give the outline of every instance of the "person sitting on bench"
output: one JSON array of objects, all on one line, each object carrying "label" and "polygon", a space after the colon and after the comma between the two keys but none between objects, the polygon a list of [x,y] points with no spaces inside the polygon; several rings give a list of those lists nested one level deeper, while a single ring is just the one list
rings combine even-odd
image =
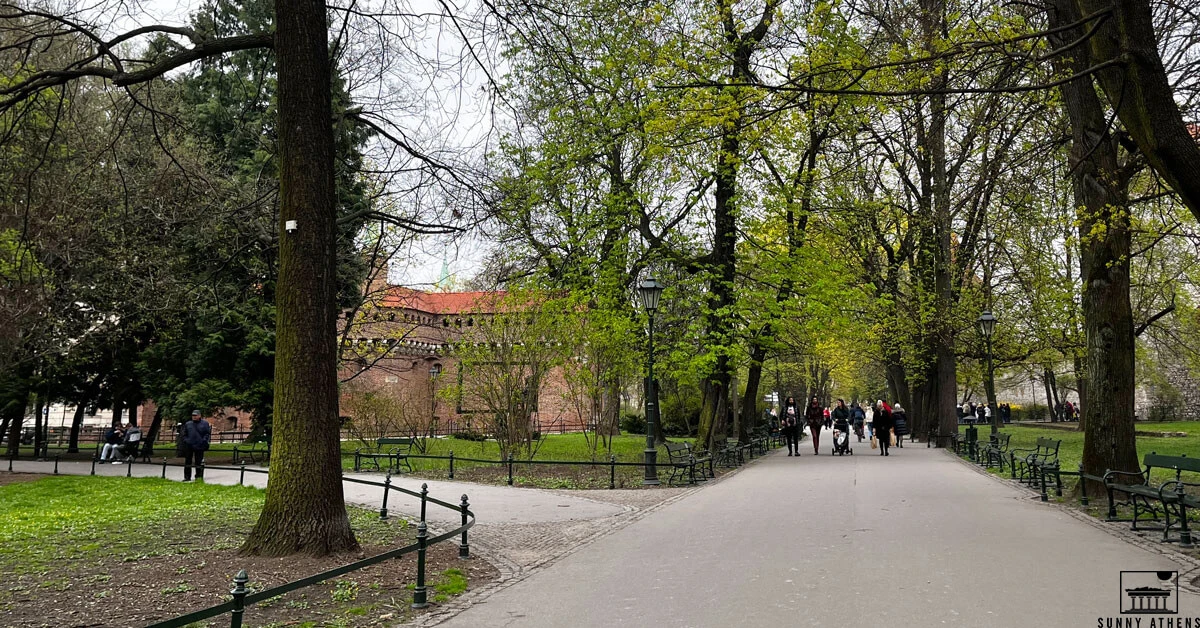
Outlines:
[{"label": "person sitting on bench", "polygon": [[106,431],[104,436],[105,444],[102,449],[100,457],[100,461],[107,461],[116,457],[124,439],[124,433],[119,425],[112,427]]},{"label": "person sitting on bench", "polygon": [[119,449],[120,459],[114,460],[113,464],[120,464],[124,461],[132,461],[137,454],[141,441],[141,433],[139,428],[133,424],[127,424],[123,441]]}]

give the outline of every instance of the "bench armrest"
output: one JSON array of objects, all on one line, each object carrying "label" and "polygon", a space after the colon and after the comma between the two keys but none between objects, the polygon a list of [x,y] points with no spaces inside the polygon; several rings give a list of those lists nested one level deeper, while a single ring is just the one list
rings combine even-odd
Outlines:
[{"label": "bench armrest", "polygon": [[1144,482],[1145,480],[1144,476],[1146,475],[1144,471],[1130,472],[1107,470],[1101,479],[1106,485],[1110,485],[1110,478],[1117,476],[1126,476],[1143,478]]}]

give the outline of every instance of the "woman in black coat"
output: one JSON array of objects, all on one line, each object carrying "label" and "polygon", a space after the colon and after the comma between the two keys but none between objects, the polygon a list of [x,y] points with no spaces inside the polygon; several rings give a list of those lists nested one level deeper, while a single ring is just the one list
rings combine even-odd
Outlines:
[{"label": "woman in black coat", "polygon": [[813,441],[814,455],[819,454],[819,445],[820,433],[825,423],[824,408],[822,408],[817,397],[813,396],[805,414],[805,419],[810,430]]},{"label": "woman in black coat", "polygon": [[881,456],[888,456],[891,436],[891,432],[894,426],[894,419],[890,407],[880,399],[875,407],[874,420],[874,428],[878,442]]},{"label": "woman in black coat", "polygon": [[799,446],[798,442],[800,418],[799,410],[793,397],[788,397],[785,403],[780,419],[780,428],[785,438],[788,448],[788,456],[799,455]]}]

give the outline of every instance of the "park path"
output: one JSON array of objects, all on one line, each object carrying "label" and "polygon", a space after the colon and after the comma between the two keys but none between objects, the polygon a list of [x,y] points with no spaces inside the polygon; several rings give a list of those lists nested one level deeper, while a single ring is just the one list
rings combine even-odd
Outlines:
[{"label": "park path", "polygon": [[[811,456],[792,458],[778,451],[721,481],[672,502],[509,586],[483,597],[461,613],[438,625],[449,628],[634,626],[677,627],[774,626],[888,626],[1053,627],[1098,626],[1098,619],[1119,616],[1121,570],[1192,569],[1167,555],[1132,544],[1033,497],[1029,493],[982,474],[940,450],[909,446],[883,458],[861,443],[854,457]],[[1183,617],[1200,617],[1200,597],[1184,591],[1180,604]]]}]

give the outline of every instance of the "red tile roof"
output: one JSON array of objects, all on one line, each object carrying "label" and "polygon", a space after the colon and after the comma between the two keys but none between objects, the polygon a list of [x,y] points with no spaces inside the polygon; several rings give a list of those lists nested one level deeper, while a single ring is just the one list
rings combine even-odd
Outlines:
[{"label": "red tile roof", "polygon": [[503,291],[451,292],[427,292],[399,286],[391,286],[379,304],[387,308],[404,308],[432,314],[487,313],[495,313],[498,303],[508,294]]}]

